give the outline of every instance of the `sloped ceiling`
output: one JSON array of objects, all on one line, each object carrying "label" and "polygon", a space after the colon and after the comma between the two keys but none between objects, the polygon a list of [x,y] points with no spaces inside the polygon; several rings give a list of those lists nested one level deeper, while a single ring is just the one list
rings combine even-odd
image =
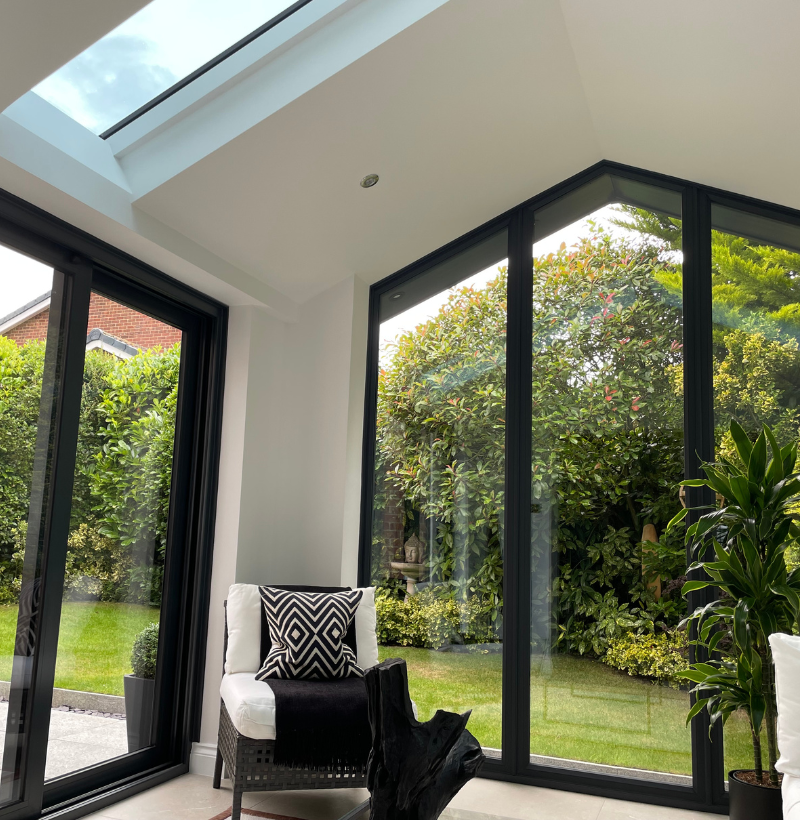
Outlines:
[{"label": "sloped ceiling", "polygon": [[[372,283],[548,186],[596,161],[600,156],[561,14],[557,2],[458,0],[450,2],[272,116],[139,200],[137,206],[301,302],[352,273]],[[380,174],[380,184],[366,191],[358,183],[367,173]]]},{"label": "sloped ceiling", "polygon": [[[669,4],[624,0],[451,0],[233,139],[135,199],[133,208],[299,303],[352,274],[372,283],[542,190],[604,158],[800,208],[800,109],[795,103],[800,54],[795,42],[800,25],[800,4],[793,0],[673,0]],[[53,33],[62,22],[42,19],[46,9],[66,7],[95,26],[76,39],[74,20],[69,25],[71,49],[77,51],[118,22],[114,14],[142,3],[78,0],[65,4],[33,0],[11,0],[9,7],[28,28],[38,20],[47,28],[50,46],[26,54],[0,26],[0,41],[18,49],[24,76],[13,82],[28,88],[65,59]],[[370,172],[382,178],[376,188],[361,190],[358,180]]]}]

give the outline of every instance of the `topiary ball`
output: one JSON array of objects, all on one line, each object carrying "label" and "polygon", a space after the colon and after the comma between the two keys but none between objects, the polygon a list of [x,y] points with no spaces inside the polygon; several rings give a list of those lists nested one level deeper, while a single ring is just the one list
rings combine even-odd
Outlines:
[{"label": "topiary ball", "polygon": [[134,640],[131,657],[131,663],[133,674],[137,677],[154,680],[156,673],[158,650],[159,627],[158,623],[151,623],[140,632]]}]

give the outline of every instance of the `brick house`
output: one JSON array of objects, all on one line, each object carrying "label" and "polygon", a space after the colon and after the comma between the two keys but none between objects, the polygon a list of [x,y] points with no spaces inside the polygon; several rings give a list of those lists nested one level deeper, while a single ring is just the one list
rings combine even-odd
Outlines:
[{"label": "brick house", "polygon": [[[121,358],[129,358],[141,350],[155,347],[168,348],[181,341],[181,331],[167,324],[93,292],[90,301],[87,340],[87,350],[102,349]],[[49,291],[0,320],[0,335],[5,336],[20,345],[32,340],[45,340],[49,317],[50,295]]]}]

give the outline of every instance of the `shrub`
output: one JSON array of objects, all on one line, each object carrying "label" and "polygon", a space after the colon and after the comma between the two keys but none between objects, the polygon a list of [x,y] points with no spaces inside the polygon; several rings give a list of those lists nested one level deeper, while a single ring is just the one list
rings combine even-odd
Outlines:
[{"label": "shrub", "polygon": [[652,678],[660,682],[666,682],[678,689],[680,681],[677,675],[689,668],[688,651],[688,639],[686,633],[675,630],[652,635],[638,635],[627,633],[611,641],[607,652],[602,661],[612,667],[626,672],[632,676],[640,676]]},{"label": "shrub", "polygon": [[131,657],[131,664],[134,676],[154,680],[156,673],[158,650],[159,627],[158,623],[151,623],[140,632],[134,641]]},{"label": "shrub", "polygon": [[[117,602],[130,599],[127,581],[131,566],[131,559],[128,551],[119,542],[100,534],[97,530],[83,523],[69,534],[65,578],[65,593],[68,598],[74,600],[96,599],[102,601]],[[138,602],[134,595],[132,602]]]},{"label": "shrub", "polygon": [[378,644],[408,646],[438,649],[451,644],[469,644],[495,642],[499,639],[496,630],[486,612],[486,608],[477,596],[458,602],[451,596],[438,594],[434,589],[428,588],[405,600],[400,600],[379,589],[376,595],[377,634]]}]

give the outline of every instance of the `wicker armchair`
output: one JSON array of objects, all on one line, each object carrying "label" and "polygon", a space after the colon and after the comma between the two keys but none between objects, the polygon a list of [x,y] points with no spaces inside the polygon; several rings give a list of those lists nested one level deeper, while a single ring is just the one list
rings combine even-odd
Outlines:
[{"label": "wicker armchair", "polygon": [[[234,725],[225,705],[221,699],[220,719],[217,752],[213,782],[213,788],[220,789],[224,763],[226,779],[230,779],[233,791],[231,820],[240,820],[243,792],[316,789],[359,788],[366,786],[366,763],[358,766],[341,765],[322,767],[295,767],[273,764],[275,740],[254,739],[243,735]],[[226,603],[225,633],[223,663],[227,655],[228,639],[227,607]]]}]

